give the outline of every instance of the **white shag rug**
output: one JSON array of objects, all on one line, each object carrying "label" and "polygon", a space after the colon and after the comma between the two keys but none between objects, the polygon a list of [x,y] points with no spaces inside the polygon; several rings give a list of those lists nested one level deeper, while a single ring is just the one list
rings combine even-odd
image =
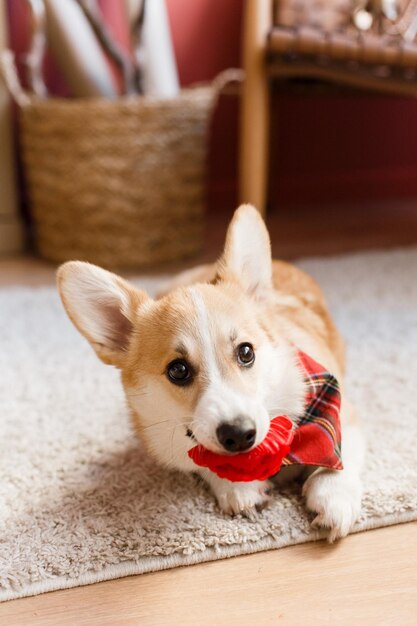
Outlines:
[{"label": "white shag rug", "polygon": [[[295,491],[275,495],[271,507],[249,518],[221,515],[210,493],[190,476],[167,472],[155,466],[145,455],[131,430],[117,371],[101,364],[67,319],[54,288],[8,288],[0,291],[0,599],[5,600],[112,578],[274,548],[317,539],[321,535],[309,529],[309,516]],[[348,343],[348,392],[362,413],[368,444],[363,512],[355,530],[360,530],[417,519],[417,248],[305,261],[300,264],[318,279],[326,291],[333,314]],[[140,283],[153,292],[161,280],[145,279]]]}]

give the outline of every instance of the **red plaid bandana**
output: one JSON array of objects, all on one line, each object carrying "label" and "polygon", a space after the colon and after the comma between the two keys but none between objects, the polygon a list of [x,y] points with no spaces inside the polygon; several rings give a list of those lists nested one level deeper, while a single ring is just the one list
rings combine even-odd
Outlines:
[{"label": "red plaid bandana", "polygon": [[306,389],[304,413],[295,427],[287,416],[278,416],[271,420],[270,430],[262,443],[249,452],[232,455],[221,455],[212,452],[198,444],[187,453],[197,465],[208,468],[220,477],[233,481],[265,480],[278,472],[282,465],[286,466],[295,464],[310,465],[335,469],[342,469],[341,457],[340,400],[339,386],[336,378],[300,349],[297,353],[298,363],[304,374],[304,381]]},{"label": "red plaid bandana", "polygon": [[299,364],[304,373],[304,381],[306,386],[305,407],[303,416],[297,424],[289,451],[282,461],[283,465],[301,464],[318,466],[335,469],[343,469],[341,458],[341,445],[340,408],[341,398],[337,379],[309,356],[302,351],[298,351]]}]

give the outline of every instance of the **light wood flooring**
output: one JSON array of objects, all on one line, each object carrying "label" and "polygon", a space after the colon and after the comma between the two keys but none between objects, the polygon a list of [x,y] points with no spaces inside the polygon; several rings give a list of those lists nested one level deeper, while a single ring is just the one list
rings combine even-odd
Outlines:
[{"label": "light wood flooring", "polygon": [[[5,626],[100,626],[160,625],[261,626],[269,624],[297,625],[405,626],[417,624],[417,523],[409,523],[353,535],[333,546],[321,542],[127,578],[11,601],[0,605],[0,625]],[[268,218],[275,255],[290,259],[300,256],[333,254],[355,250],[417,244],[417,200],[402,201],[375,205],[313,209],[306,208],[271,214]],[[52,284],[54,278],[54,267],[28,254],[20,257],[0,259],[0,286]],[[211,260],[220,252],[226,216],[211,216],[204,251],[199,260]],[[179,265],[154,270],[179,269]]]}]

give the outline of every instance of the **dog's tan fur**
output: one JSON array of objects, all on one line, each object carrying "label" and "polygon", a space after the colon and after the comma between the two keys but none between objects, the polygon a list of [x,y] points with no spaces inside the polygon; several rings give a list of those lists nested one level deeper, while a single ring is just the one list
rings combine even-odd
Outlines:
[{"label": "dog's tan fur", "polygon": [[[234,345],[249,338],[256,351],[278,345],[284,351],[295,346],[310,355],[338,377],[343,393],[344,355],[343,342],[330,316],[321,289],[308,274],[289,264],[275,260],[271,268],[269,238],[259,214],[252,207],[242,206],[236,213],[229,228],[222,258],[214,266],[201,266],[178,276],[160,299],[154,300],[122,279],[93,266],[76,262],[64,265],[58,272],[58,285],[64,305],[73,323],[90,342],[101,360],[119,367],[135,425],[149,451],[161,462],[187,471],[196,469],[185,453],[194,444],[185,437],[185,426],[196,423],[193,419],[211,382],[206,343],[201,339],[202,311],[216,354],[210,357],[218,371],[219,385],[232,389],[235,397],[256,395],[261,373],[247,373],[235,367]],[[361,492],[359,475],[362,457],[355,450],[362,447],[354,408],[344,398],[341,416],[343,430],[348,429],[346,470],[342,472],[315,472],[306,482],[304,488],[308,507],[317,513],[316,524],[330,528],[330,540],[347,533],[358,514]],[[264,503],[268,484],[224,482],[205,470],[203,475],[215,492],[221,507],[226,511],[237,512]],[[183,356],[196,365],[195,382],[186,389],[170,384],[165,375],[167,363]],[[207,437],[203,444],[216,450],[217,441],[201,426],[201,436]],[[298,407],[296,374],[285,383],[294,391],[293,405]],[[245,263],[252,266],[258,253],[260,267],[247,275]],[[173,424],[171,431],[162,425],[171,420]],[[170,446],[172,455],[160,451]],[[106,283],[111,292],[105,293]]]}]

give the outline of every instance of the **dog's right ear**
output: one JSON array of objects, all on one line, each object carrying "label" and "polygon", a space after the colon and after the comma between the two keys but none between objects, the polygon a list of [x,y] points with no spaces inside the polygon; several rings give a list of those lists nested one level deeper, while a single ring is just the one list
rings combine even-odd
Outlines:
[{"label": "dog's right ear", "polygon": [[66,311],[71,320],[79,331],[90,343],[101,360],[121,368],[129,345],[134,325],[134,321],[140,307],[150,299],[146,293],[138,290],[118,276],[92,264],[76,261],[71,261],[61,266],[58,271],[57,276],[58,289]]},{"label": "dog's right ear", "polygon": [[241,205],[235,212],[227,232],[224,253],[219,262],[218,269],[220,276],[226,277],[231,275],[238,279],[243,288],[251,295],[256,298],[262,298],[265,293],[272,288],[272,267],[271,248],[269,235],[264,222],[259,212],[252,205]]}]

